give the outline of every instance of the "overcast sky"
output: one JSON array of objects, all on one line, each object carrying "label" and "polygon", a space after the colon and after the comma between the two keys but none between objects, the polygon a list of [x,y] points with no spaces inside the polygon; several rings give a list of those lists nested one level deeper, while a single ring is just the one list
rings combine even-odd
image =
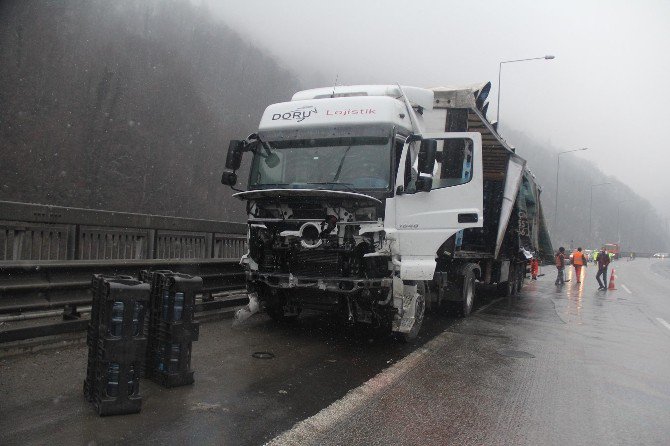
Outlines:
[{"label": "overcast sky", "polygon": [[499,61],[555,55],[556,59],[504,64],[502,71],[500,130],[504,137],[506,126],[522,131],[561,150],[588,147],[588,151],[561,156],[584,157],[596,162],[605,173],[618,178],[646,197],[666,216],[670,216],[670,152],[665,131],[670,121],[670,112],[667,104],[670,94],[670,0],[607,1],[587,0],[508,0],[504,1],[354,0],[321,1],[313,0],[207,0],[216,14],[251,41],[271,51],[285,65],[309,80],[317,73],[330,84],[338,79],[337,84],[390,83],[429,87],[491,80],[493,86],[488,117],[495,119]]}]

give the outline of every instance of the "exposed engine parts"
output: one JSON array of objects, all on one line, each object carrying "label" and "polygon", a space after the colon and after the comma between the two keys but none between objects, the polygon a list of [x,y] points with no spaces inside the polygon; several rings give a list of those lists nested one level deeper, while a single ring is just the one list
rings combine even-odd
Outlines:
[{"label": "exposed engine parts", "polygon": [[304,201],[293,203],[283,203],[256,201],[249,205],[250,237],[249,257],[258,265],[258,272],[292,274],[302,276],[325,277],[335,277],[376,278],[388,276],[388,258],[363,256],[383,249],[384,239],[383,230],[361,233],[361,224],[377,223],[376,218],[379,211],[373,206],[359,206],[354,202],[309,204]]}]

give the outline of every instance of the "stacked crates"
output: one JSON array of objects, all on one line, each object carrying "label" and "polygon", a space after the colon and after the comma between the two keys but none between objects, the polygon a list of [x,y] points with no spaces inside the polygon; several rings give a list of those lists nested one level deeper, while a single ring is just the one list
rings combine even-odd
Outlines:
[{"label": "stacked crates", "polygon": [[158,283],[163,280],[165,276],[174,274],[169,270],[141,270],[138,275],[139,280],[150,285],[150,294],[149,313],[145,323],[146,332],[148,336],[148,344],[145,356],[145,360],[142,365],[141,374],[143,378],[150,378],[150,369],[152,365],[152,359],[151,352],[153,349],[153,345],[155,338],[152,334],[152,328],[155,324],[153,309],[157,300],[160,300]]},{"label": "stacked crates", "polygon": [[93,402],[100,416],[136,413],[141,410],[141,398],[139,394],[139,380],[147,346],[145,319],[149,304],[150,286],[127,276],[113,276],[95,275],[92,282],[93,302],[87,340],[89,351],[87,374],[84,386],[84,392],[87,399]]},{"label": "stacked crates", "polygon": [[98,347],[100,320],[100,304],[97,297],[104,295],[104,286],[105,280],[114,279],[133,279],[132,276],[94,274],[92,280],[91,287],[93,304],[91,310],[90,321],[87,327],[87,343],[88,349],[87,374],[84,383],[84,395],[89,402],[93,402],[93,392],[92,385],[95,381],[95,364],[98,354]]},{"label": "stacked crates", "polygon": [[194,380],[191,368],[191,358],[192,342],[197,340],[199,336],[199,324],[193,321],[195,306],[195,296],[202,291],[202,278],[183,274],[161,271],[147,274],[148,278],[151,282],[151,312],[149,327],[149,346],[147,350],[146,369],[146,376],[161,385],[168,388],[192,384]]}]

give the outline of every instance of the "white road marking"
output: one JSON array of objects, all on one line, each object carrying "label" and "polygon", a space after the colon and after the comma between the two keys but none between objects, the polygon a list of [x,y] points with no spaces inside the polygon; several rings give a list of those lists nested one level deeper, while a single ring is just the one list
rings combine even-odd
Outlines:
[{"label": "white road marking", "polygon": [[670,324],[663,319],[656,317],[657,321],[658,321],[668,329],[670,330]]},{"label": "white road marking", "polygon": [[415,368],[426,358],[439,350],[452,338],[458,335],[448,331],[444,331],[420,348],[414,351],[391,367],[387,368],[360,386],[351,390],[343,397],[314,415],[297,423],[293,427],[266,443],[265,446],[299,446],[305,444],[318,444],[318,439],[320,435],[336,426],[358,411],[363,409],[376,396],[392,389],[404,376]]},{"label": "white road marking", "polygon": [[627,293],[632,294],[631,290],[623,284],[621,285],[622,287]]},{"label": "white road marking", "polygon": [[[357,411],[366,406],[375,396],[388,391],[392,387],[408,373],[419,365],[426,358],[443,348],[445,344],[459,334],[445,330],[428,342],[422,347],[414,351],[393,365],[385,369],[369,380],[358,387],[349,391],[345,396],[333,403],[316,414],[297,423],[293,427],[266,443],[265,446],[289,445],[298,446],[309,443],[316,444],[319,435],[335,426]],[[501,297],[478,309],[473,314],[481,312],[504,298]]]}]

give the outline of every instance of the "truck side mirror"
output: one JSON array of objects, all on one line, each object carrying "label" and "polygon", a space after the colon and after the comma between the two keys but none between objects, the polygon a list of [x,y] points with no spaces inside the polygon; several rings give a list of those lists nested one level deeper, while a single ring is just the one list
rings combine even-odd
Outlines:
[{"label": "truck side mirror", "polygon": [[416,184],[416,192],[429,192],[432,190],[433,180],[432,176],[427,174],[420,173],[417,179]]},{"label": "truck side mirror", "polygon": [[225,171],[224,171],[222,175],[221,182],[222,184],[227,185],[232,187],[233,186],[237,183],[237,176],[235,172]]},{"label": "truck side mirror", "polygon": [[422,140],[418,157],[418,167],[419,173],[423,173],[432,175],[434,168],[436,160],[437,148],[437,140],[427,139],[429,140]]},{"label": "truck side mirror", "polygon": [[234,171],[240,168],[243,153],[245,145],[243,141],[237,140],[231,140],[230,142],[225,164],[226,168]]},{"label": "truck side mirror", "polygon": [[432,176],[437,156],[437,140],[422,140],[418,156],[418,177],[416,181],[416,192],[428,192],[432,190],[433,180]]}]

